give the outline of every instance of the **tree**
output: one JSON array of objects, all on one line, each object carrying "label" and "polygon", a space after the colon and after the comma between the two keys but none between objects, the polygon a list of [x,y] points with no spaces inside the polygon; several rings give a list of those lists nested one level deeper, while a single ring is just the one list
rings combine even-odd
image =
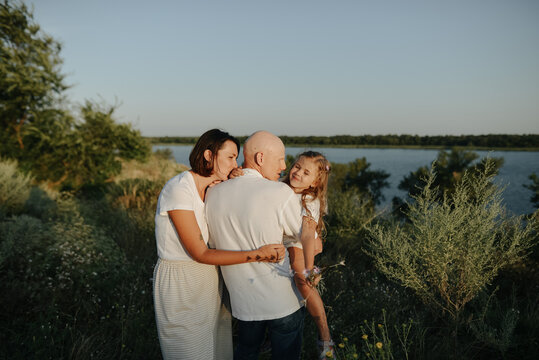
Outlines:
[{"label": "tree", "polygon": [[332,164],[330,189],[333,188],[343,191],[354,189],[363,194],[374,204],[379,204],[382,199],[383,201],[382,188],[390,186],[386,180],[390,175],[384,171],[380,170],[370,170],[370,163],[363,157],[355,160],[347,164]]},{"label": "tree", "polygon": [[32,172],[36,179],[42,181],[47,180],[53,185],[77,188],[87,183],[92,184],[104,182],[121,170],[121,159],[147,159],[151,149],[139,132],[131,128],[130,124],[117,124],[112,116],[116,107],[99,105],[90,101],[81,106],[79,116],[74,116],[63,105],[62,92],[67,89],[60,69],[62,62],[60,55],[61,45],[51,37],[41,32],[40,28],[33,20],[33,15],[23,3],[13,5],[7,0],[0,7],[0,153],[5,157],[17,159],[22,170]]},{"label": "tree", "polygon": [[139,131],[132,129],[131,124],[116,124],[113,115],[115,110],[113,106],[100,105],[87,101],[85,105],[81,107],[81,114],[83,121],[77,122],[63,142],[63,165],[58,170],[63,172],[57,181],[76,188],[86,183],[92,184],[104,182],[121,171],[121,164],[120,159],[145,161],[150,153],[150,148],[147,142],[142,137]]},{"label": "tree", "polygon": [[67,87],[64,83],[64,76],[60,71],[62,60],[59,55],[62,46],[50,36],[42,32],[39,26],[33,20],[33,13],[22,3],[13,5],[7,0],[0,7],[0,152],[11,157],[19,158],[23,156],[25,147],[24,137],[33,130],[40,127],[44,112],[47,112],[54,108],[62,93]]},{"label": "tree", "polygon": [[[468,171],[470,175],[476,175],[484,171],[488,158],[483,158],[480,162],[473,163],[479,157],[476,152],[471,151],[452,149],[449,153],[443,150],[439,152],[437,158],[434,163],[436,170],[436,176],[433,185],[439,189],[437,197],[437,201],[441,201],[444,195],[453,193],[458,185],[461,181],[464,173]],[[423,192],[426,182],[429,177],[430,169],[426,166],[422,166],[415,171],[404,177],[399,184],[398,188],[407,192],[409,197],[413,199]],[[503,158],[493,158],[489,160],[489,176],[493,176],[497,174],[503,163]],[[394,212],[399,216],[406,212],[407,204],[402,198],[394,197],[393,202]]]}]

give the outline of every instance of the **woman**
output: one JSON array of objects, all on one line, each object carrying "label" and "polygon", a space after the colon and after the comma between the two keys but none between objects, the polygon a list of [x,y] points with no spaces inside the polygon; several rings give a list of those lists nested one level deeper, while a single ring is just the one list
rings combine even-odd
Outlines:
[{"label": "woman", "polygon": [[154,301],[158,333],[163,357],[167,359],[232,359],[231,318],[229,312],[224,308],[222,298],[222,283],[219,279],[218,268],[214,265],[229,265],[255,261],[279,262],[284,258],[285,250],[282,244],[267,245],[253,251],[226,251],[207,248],[208,232],[204,214],[204,199],[207,188],[227,179],[230,172],[237,167],[236,159],[239,152],[239,141],[227,133],[216,129],[212,129],[203,134],[198,140],[191,153],[189,159],[192,169],[171,178],[163,188],[159,196],[155,220],[157,249],[159,258],[154,271]]}]

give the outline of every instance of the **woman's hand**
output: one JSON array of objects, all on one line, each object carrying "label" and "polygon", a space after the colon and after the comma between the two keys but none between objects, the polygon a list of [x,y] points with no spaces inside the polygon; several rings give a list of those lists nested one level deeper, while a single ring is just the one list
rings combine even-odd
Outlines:
[{"label": "woman's hand", "polygon": [[221,182],[223,181],[221,180],[213,180],[208,186],[208,188],[210,188],[220,183]]},{"label": "woman's hand", "polygon": [[256,261],[267,262],[279,262],[283,260],[285,256],[286,252],[286,248],[281,244],[272,244],[263,246],[258,249],[259,255],[256,256]]},{"label": "woman's hand", "polygon": [[244,175],[244,173],[241,167],[237,167],[232,170],[229,175],[228,178],[231,179]]}]

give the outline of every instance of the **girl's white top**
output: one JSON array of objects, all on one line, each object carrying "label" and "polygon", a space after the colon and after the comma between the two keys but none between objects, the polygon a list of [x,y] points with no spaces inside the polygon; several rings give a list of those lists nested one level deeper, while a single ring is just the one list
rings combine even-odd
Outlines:
[{"label": "girl's white top", "polygon": [[159,196],[157,206],[155,218],[155,231],[157,247],[157,252],[160,259],[171,260],[194,261],[184,248],[171,220],[167,212],[173,210],[186,210],[193,211],[198,225],[205,242],[208,243],[208,229],[205,217],[204,204],[198,193],[193,176],[189,171],[185,171],[172,178],[165,184]]},{"label": "girl's white top", "polygon": [[[306,209],[301,203],[302,194],[296,194],[297,199],[301,206],[302,211],[300,216],[301,222],[304,216],[310,218],[318,223],[320,215],[320,203],[319,199],[314,199],[310,194],[306,197],[305,201]],[[296,237],[284,235],[283,238],[283,243],[286,248],[292,247],[296,247],[302,249],[301,239],[300,241],[301,233]],[[307,210],[307,208],[310,212],[310,216]],[[317,235],[315,231],[315,239]]]}]

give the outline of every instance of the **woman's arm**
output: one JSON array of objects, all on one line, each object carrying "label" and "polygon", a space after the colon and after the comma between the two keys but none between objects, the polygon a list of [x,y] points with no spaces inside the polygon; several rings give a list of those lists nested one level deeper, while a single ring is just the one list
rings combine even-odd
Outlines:
[{"label": "woman's arm", "polygon": [[314,265],[314,256],[321,251],[316,252],[317,243],[316,234],[316,230],[317,224],[311,217],[304,216],[302,221],[301,240],[304,256],[305,265],[305,269],[309,270],[313,269]]},{"label": "woman's arm", "polygon": [[195,216],[194,212],[189,210],[170,210],[168,214],[174,225],[183,245],[189,254],[195,261],[206,264],[215,265],[230,265],[243,263],[264,261],[269,262],[279,262],[285,257],[285,247],[281,244],[276,244],[266,245],[256,250],[248,251],[232,251],[212,249],[208,248],[203,238]]}]

